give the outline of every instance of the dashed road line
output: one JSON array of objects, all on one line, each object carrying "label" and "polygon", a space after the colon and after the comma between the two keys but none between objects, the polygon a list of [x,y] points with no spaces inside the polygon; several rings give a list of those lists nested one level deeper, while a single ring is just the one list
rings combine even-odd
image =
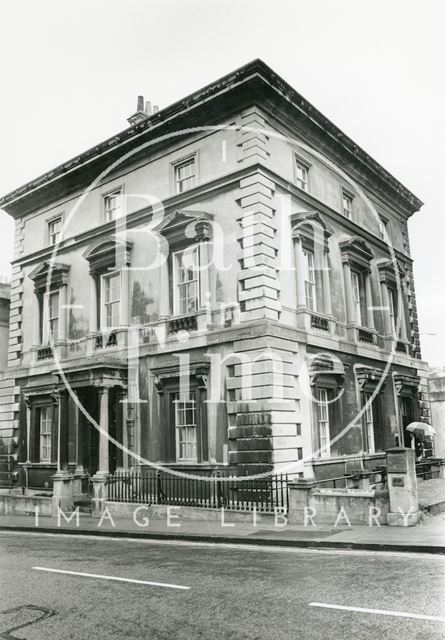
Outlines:
[{"label": "dashed road line", "polygon": [[114,576],[80,572],[44,567],[31,567],[34,570],[74,576],[91,578],[122,582],[138,584],[158,587],[182,590],[190,590],[191,587],[187,586],[174,584],[140,580]]},{"label": "dashed road line", "polygon": [[347,611],[355,612],[390,616],[408,618],[441,622],[445,622],[445,617],[413,613],[397,611],[357,607],[313,602],[308,605],[314,607]]}]

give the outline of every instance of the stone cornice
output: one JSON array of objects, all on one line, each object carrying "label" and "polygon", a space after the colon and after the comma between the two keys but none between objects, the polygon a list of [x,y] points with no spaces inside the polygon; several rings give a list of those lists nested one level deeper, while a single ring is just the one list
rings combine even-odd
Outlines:
[{"label": "stone cornice", "polygon": [[407,211],[412,213],[420,208],[422,202],[414,195],[263,62],[257,59],[151,116],[142,122],[130,127],[17,189],[0,199],[0,206],[14,217],[19,217],[55,199],[61,192],[66,193],[91,182],[91,175],[96,175],[125,153],[135,151],[139,145],[182,130],[211,125],[239,111],[247,105],[257,103],[282,116],[284,121],[293,124],[292,129],[298,129],[298,125],[316,138],[322,136],[328,146],[344,157],[347,164],[357,165],[373,179],[378,182],[381,189],[391,192]]}]

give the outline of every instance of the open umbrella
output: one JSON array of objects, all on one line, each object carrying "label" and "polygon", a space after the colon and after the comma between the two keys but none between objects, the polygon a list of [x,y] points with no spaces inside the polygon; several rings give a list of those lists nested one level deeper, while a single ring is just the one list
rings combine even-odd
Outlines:
[{"label": "open umbrella", "polygon": [[412,433],[420,437],[430,436],[434,436],[436,433],[433,427],[429,424],[422,422],[416,421],[409,424],[406,428],[407,431]]}]

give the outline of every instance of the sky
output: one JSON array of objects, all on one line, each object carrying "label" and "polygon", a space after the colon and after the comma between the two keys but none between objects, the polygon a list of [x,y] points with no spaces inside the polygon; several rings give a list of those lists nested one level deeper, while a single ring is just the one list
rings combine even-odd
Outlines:
[{"label": "sky", "polygon": [[[0,195],[6,193],[128,126],[125,118],[135,111],[137,94],[164,107],[255,58],[261,58],[426,204],[409,222],[423,356],[433,366],[445,366],[444,205],[445,92],[443,78],[445,47],[443,28],[445,8],[440,0],[429,0],[424,3],[402,0],[161,0],[0,0],[0,85],[3,89],[0,104]],[[9,276],[14,232],[10,218],[0,210],[0,276]]]}]

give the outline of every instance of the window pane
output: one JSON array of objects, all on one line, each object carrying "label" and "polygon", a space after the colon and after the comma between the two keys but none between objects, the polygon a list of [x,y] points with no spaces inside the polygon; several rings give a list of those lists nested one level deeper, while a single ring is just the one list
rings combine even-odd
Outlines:
[{"label": "window pane", "polygon": [[175,405],[175,419],[177,450],[177,460],[197,461],[197,436],[196,413],[195,400],[191,399],[185,400],[179,400],[179,394],[175,394],[174,407]]},{"label": "window pane", "polygon": [[193,248],[185,250],[175,255],[176,282],[177,284],[175,294],[175,312],[181,314],[195,313],[198,308],[198,300],[199,296],[198,281],[199,274],[198,269],[198,247],[194,246]]},{"label": "window pane", "polygon": [[186,191],[194,186],[195,166],[195,162],[194,158],[180,164],[175,167],[175,173],[176,189],[178,193]]}]

